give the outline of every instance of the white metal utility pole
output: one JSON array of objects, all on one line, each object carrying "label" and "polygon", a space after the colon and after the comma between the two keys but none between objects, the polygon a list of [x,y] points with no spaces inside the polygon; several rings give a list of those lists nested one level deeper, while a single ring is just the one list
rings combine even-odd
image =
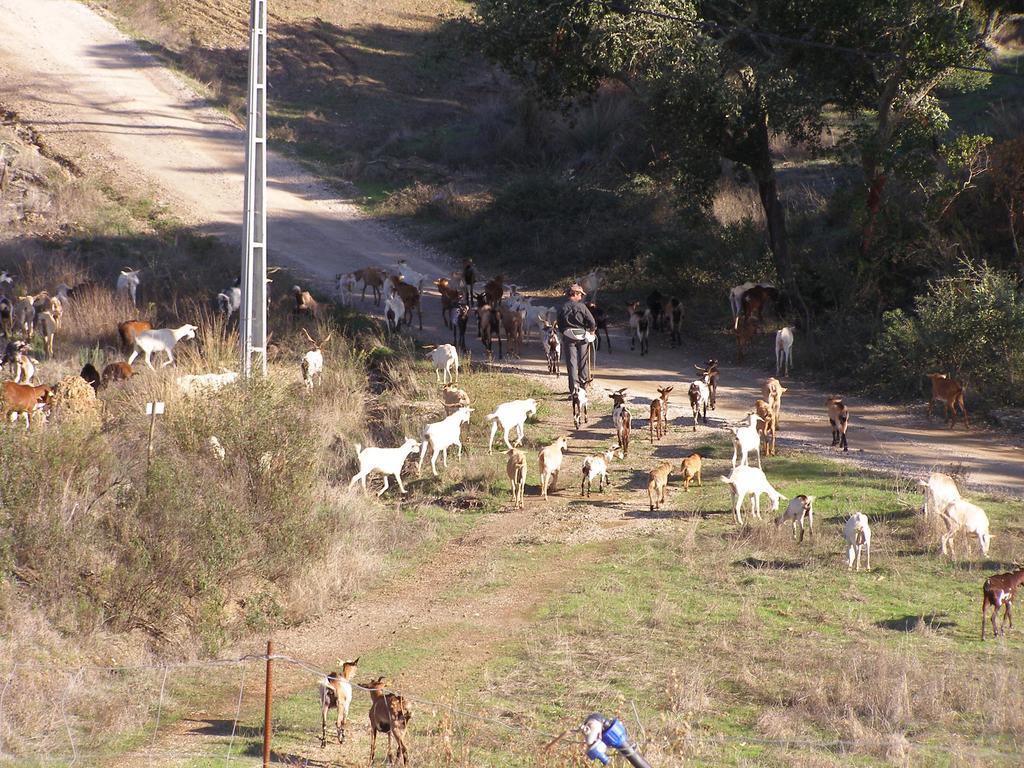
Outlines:
[{"label": "white metal utility pole", "polygon": [[258,356],[257,371],[266,376],[267,292],[266,274],[267,266],[265,193],[266,189],[266,57],[267,35],[267,0],[251,0],[247,126],[244,214],[244,239],[242,259],[240,323],[241,369],[243,377],[248,378],[254,373],[253,357]]}]

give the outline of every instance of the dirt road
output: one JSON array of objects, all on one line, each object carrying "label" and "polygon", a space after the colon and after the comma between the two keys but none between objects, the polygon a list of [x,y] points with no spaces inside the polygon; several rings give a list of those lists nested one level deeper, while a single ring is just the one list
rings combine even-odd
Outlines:
[{"label": "dirt road", "polygon": [[[238,242],[240,238],[243,154],[243,133],[228,117],[204,104],[184,83],[91,10],[71,0],[0,0],[6,32],[0,41],[0,84],[5,102],[85,169],[118,168],[120,175],[146,179],[190,224]],[[437,276],[451,267],[360,214],[357,208],[287,159],[269,155],[268,227],[271,261],[289,264],[321,281],[366,264],[391,264],[404,256],[415,270]],[[851,458],[864,464],[923,476],[932,467],[960,466],[971,485],[1024,495],[1024,451],[1019,441],[985,429],[951,431],[904,409],[847,397],[852,410]],[[598,388],[628,387],[640,403],[647,401],[659,384],[675,383],[674,416],[681,417],[694,364],[707,358],[710,350],[669,350],[655,342],[652,354],[644,358],[625,349],[624,339],[612,337],[616,352],[599,356]],[[825,393],[803,384],[796,377],[786,381],[781,448],[828,446],[830,433],[823,406]],[[717,353],[724,364],[718,409],[710,427],[719,427],[744,415],[757,395],[765,371],[729,367],[732,348]],[[430,299],[424,307],[428,321],[422,336],[429,340],[444,339],[436,301]],[[522,369],[540,371],[539,346],[532,343]]]}]

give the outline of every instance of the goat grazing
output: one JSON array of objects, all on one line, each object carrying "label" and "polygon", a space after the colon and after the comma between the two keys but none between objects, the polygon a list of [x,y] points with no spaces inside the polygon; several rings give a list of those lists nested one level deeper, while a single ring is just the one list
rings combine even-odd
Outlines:
[{"label": "goat grazing", "polygon": [[939,514],[950,502],[960,500],[961,496],[955,481],[948,475],[933,471],[929,476],[928,481],[918,481],[924,489],[925,501],[923,512],[926,518],[935,519]]},{"label": "goat grazing", "polygon": [[9,419],[16,422],[18,416],[25,415],[26,430],[31,426],[31,418],[37,411],[41,411],[48,406],[53,394],[51,387],[44,385],[31,386],[10,381],[3,381],[2,386],[3,403],[2,408],[2,419],[5,421]]},{"label": "goat grazing", "polygon": [[653,469],[649,473],[649,480],[647,486],[647,490],[649,499],[650,511],[656,511],[666,500],[668,481],[673,469],[673,463],[666,461],[660,463]]},{"label": "goat grazing", "polygon": [[131,320],[119,323],[117,327],[118,335],[122,351],[126,354],[129,353],[134,346],[135,340],[139,333],[154,329],[150,322],[143,320]]},{"label": "goat grazing", "polygon": [[382,489],[376,494],[379,498],[389,487],[389,475],[394,476],[402,495],[407,492],[401,480],[401,471],[408,456],[420,448],[420,442],[411,438],[407,438],[401,446],[393,448],[362,447],[359,443],[355,444],[359,466],[359,471],[350,481],[349,489],[358,481],[362,484],[364,493],[367,493],[366,478],[371,472],[377,471],[382,473],[384,482]]},{"label": "goat grazing", "polygon": [[786,326],[776,332],[775,341],[777,371],[776,376],[789,375],[792,362],[792,350],[794,339],[793,332],[793,328]]},{"label": "goat grazing", "polygon": [[548,365],[548,374],[559,375],[559,363],[561,355],[560,335],[555,327],[545,322],[544,327],[544,333],[541,338]]},{"label": "goat grazing", "polygon": [[871,532],[867,516],[859,512],[853,514],[846,522],[844,528],[844,537],[848,546],[847,554],[848,558],[848,570],[853,570],[856,561],[856,571],[860,570],[861,557],[862,551],[866,551],[866,570],[871,571],[870,556]]},{"label": "goat grazing", "polygon": [[648,308],[640,309],[640,301],[636,301],[629,305],[630,313],[630,321],[631,336],[630,351],[634,350],[638,340],[640,343],[640,352],[642,356],[647,353],[649,346],[648,340],[653,318],[652,311]]},{"label": "goat grazing", "polygon": [[320,342],[315,341],[305,328],[301,328],[303,333],[314,348],[305,353],[301,361],[301,371],[304,384],[307,389],[312,389],[317,378],[322,386],[322,377],[324,366],[323,348],[330,340],[332,333],[330,333]]},{"label": "goat grazing", "polygon": [[707,425],[707,410],[710,399],[710,389],[708,385],[708,377],[706,373],[701,379],[695,380],[691,383],[688,391],[688,395],[691,407],[693,419],[693,431],[696,431],[698,421],[702,415],[705,425]]},{"label": "goat grazing", "polygon": [[102,380],[99,372],[92,363],[86,362],[80,372],[80,377],[88,383],[93,388],[94,392],[99,390]]},{"label": "goat grazing", "polygon": [[799,536],[798,543],[802,543],[805,533],[804,520],[808,522],[808,532],[813,536],[813,504],[815,497],[800,494],[792,498],[786,509],[775,521],[776,528],[786,522],[791,522],[793,529],[793,537],[797,539],[797,530],[799,525]]},{"label": "goat grazing", "polygon": [[470,400],[468,395],[464,390],[457,388],[452,384],[447,384],[442,387],[441,396],[446,415],[450,415],[460,408],[465,407],[470,405]]},{"label": "goat grazing", "polygon": [[[386,680],[383,676],[362,686],[369,691],[371,701],[369,716],[371,733],[370,756],[369,763],[372,767],[375,752],[377,732],[388,734],[388,743],[387,764],[392,765],[400,757],[404,765],[408,765],[408,750],[405,742],[407,726],[412,717],[412,713],[404,698],[394,693],[385,693]],[[396,755],[393,759],[391,741],[393,735],[397,745]]]},{"label": "goat grazing", "polygon": [[965,389],[963,385],[952,379],[946,374],[931,373],[927,374],[932,386],[931,395],[928,402],[927,415],[931,420],[933,403],[938,399],[944,403],[944,414],[949,420],[950,429],[955,426],[957,405],[959,406],[966,429],[969,429],[969,422],[964,403]]},{"label": "goat grazing", "polygon": [[695,479],[699,487],[702,487],[702,458],[699,453],[694,453],[682,460],[680,467],[680,472],[682,476],[684,491],[688,492],[690,484]]},{"label": "goat grazing", "polygon": [[114,362],[105,366],[102,372],[101,379],[102,386],[107,386],[113,382],[126,381],[132,378],[135,374],[133,368],[127,362]]},{"label": "goat grazing", "polygon": [[760,495],[763,493],[768,495],[771,501],[771,510],[774,515],[778,510],[780,501],[787,498],[776,490],[768,481],[762,469],[741,465],[733,468],[729,477],[720,477],[721,481],[730,484],[733,506],[733,512],[737,523],[743,525],[741,510],[747,495],[752,495],[752,515],[760,520]]},{"label": "goat grazing", "polygon": [[951,558],[954,556],[953,541],[956,534],[962,529],[969,536],[973,536],[977,538],[982,556],[987,557],[992,537],[989,531],[989,520],[984,510],[974,504],[963,499],[959,499],[949,502],[940,512],[940,518],[945,525],[946,531],[941,538],[941,554],[949,554]]},{"label": "goat grazing", "polygon": [[167,366],[174,362],[172,350],[181,339],[193,339],[198,328],[194,325],[186,324],[176,329],[161,329],[144,331],[138,334],[134,341],[134,349],[127,362],[130,366],[141,351],[144,355],[144,359],[147,366],[154,370],[151,360],[153,352],[163,352],[168,359],[161,366]]},{"label": "goat grazing", "polygon": [[992,607],[991,619],[993,636],[998,636],[996,625],[996,620],[1000,607],[1004,609],[1003,620],[1000,626],[1001,632],[1005,635],[1005,626],[1008,620],[1012,630],[1012,603],[1015,598],[1017,589],[1024,581],[1024,567],[1013,572],[994,575],[985,580],[983,587],[982,616],[981,625],[981,639],[985,640],[985,630],[986,614],[988,607]]},{"label": "goat grazing", "polygon": [[826,401],[829,419],[832,430],[832,447],[840,446],[844,452],[848,452],[847,435],[849,420],[849,410],[840,397],[830,396]]},{"label": "goat grazing", "polygon": [[732,466],[736,468],[738,453],[740,457],[740,466],[749,465],[748,454],[753,451],[757,453],[758,467],[761,468],[760,443],[760,435],[757,428],[760,417],[755,414],[748,414],[747,423],[737,427],[728,427],[733,437],[733,447]]},{"label": "goat grazing", "polygon": [[563,459],[564,453],[567,449],[567,438],[563,436],[556,439],[554,443],[544,448],[538,452],[541,496],[546,499],[549,490],[554,491],[557,485],[557,481]]},{"label": "goat grazing", "polygon": [[650,407],[649,428],[650,426],[650,440],[653,445],[655,438],[659,439],[663,438],[667,430],[668,396],[674,387],[658,387],[659,398],[652,400]]},{"label": "goat grazing", "polygon": [[574,428],[579,430],[581,422],[588,423],[588,395],[585,387],[579,387],[571,394]]},{"label": "goat grazing", "polygon": [[345,727],[353,694],[351,681],[356,671],[359,658],[354,660],[342,662],[342,668],[340,672],[333,672],[320,679],[318,687],[322,718],[322,728],[321,747],[326,747],[326,734],[327,714],[330,709],[337,709],[336,733],[338,744],[343,744],[345,737]]},{"label": "goat grazing", "polygon": [[762,446],[761,450],[765,456],[769,456],[776,455],[776,433],[774,421],[774,417],[768,404],[764,399],[757,399],[755,402],[755,412],[759,419],[758,425],[757,429],[760,437]]},{"label": "goat grazing", "polygon": [[137,307],[136,294],[140,281],[139,274],[141,270],[138,269],[132,270],[126,268],[121,270],[117,278],[116,285],[116,289],[118,293],[127,293],[133,305]]},{"label": "goat grazing", "polygon": [[609,395],[613,400],[613,409],[612,413],[613,425],[615,429],[619,447],[622,449],[624,457],[628,455],[628,450],[631,431],[631,415],[625,402],[627,389],[623,388]]},{"label": "goat grazing", "polygon": [[[524,425],[529,416],[536,414],[538,404],[534,398],[506,402],[497,406],[494,412],[484,418],[491,423],[491,427],[487,453],[492,453],[492,446],[499,424],[503,431],[503,439],[508,449],[519,446],[524,438]],[[509,441],[509,432],[514,429],[519,433],[514,447]]]},{"label": "goat grazing", "polygon": [[459,358],[455,346],[448,344],[443,344],[432,350],[428,355],[435,369],[435,374],[439,384],[457,383],[459,374]]},{"label": "goat grazing", "polygon": [[431,453],[431,466],[434,477],[438,475],[436,467],[436,460],[439,454],[442,456],[444,466],[447,470],[447,449],[453,446],[457,448],[458,461],[461,461],[463,446],[461,440],[462,425],[469,423],[473,409],[469,407],[462,407],[441,421],[429,424],[423,430],[417,472],[420,474],[428,449]]},{"label": "goat grazing", "polygon": [[526,476],[527,472],[526,456],[524,452],[511,447],[506,453],[507,457],[506,470],[510,483],[512,497],[513,509],[523,508]]}]

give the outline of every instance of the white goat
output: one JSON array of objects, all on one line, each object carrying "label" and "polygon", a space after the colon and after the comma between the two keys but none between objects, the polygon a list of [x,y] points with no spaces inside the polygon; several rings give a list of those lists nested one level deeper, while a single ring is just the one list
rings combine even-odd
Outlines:
[{"label": "white goat", "polygon": [[377,471],[383,473],[384,485],[377,494],[379,498],[389,487],[388,475],[394,476],[396,480],[401,493],[405,495],[406,491],[401,479],[401,472],[407,457],[420,447],[420,442],[412,438],[407,438],[401,446],[394,448],[384,448],[370,447],[364,448],[356,442],[355,447],[358,455],[359,471],[350,481],[350,489],[358,480],[362,485],[364,493],[367,493],[366,478],[371,472]]},{"label": "white goat", "polygon": [[194,339],[198,326],[186,324],[173,330],[168,328],[143,331],[136,335],[134,342],[134,349],[127,361],[130,366],[142,351],[147,366],[154,370],[151,360],[152,353],[161,352],[166,353],[167,359],[161,366],[167,366],[174,362],[172,350],[181,339]]},{"label": "white goat", "polygon": [[434,367],[438,383],[442,384],[457,383],[459,374],[459,359],[455,345],[451,344],[442,344],[431,351],[428,355]]},{"label": "white goat", "polygon": [[799,543],[802,543],[804,536],[804,521],[807,520],[809,532],[813,535],[813,508],[814,496],[799,495],[792,498],[785,511],[775,521],[776,527],[786,522],[791,522],[793,527],[793,537],[796,538],[799,525]]},{"label": "white goat", "polygon": [[546,499],[548,495],[549,488],[553,491],[557,485],[557,481],[563,459],[563,455],[567,448],[567,438],[563,436],[556,439],[555,442],[539,451],[539,465],[541,492],[541,496]]},{"label": "white goat", "polygon": [[352,307],[354,292],[356,287],[357,279],[354,273],[336,274],[336,294],[341,305],[347,307]]},{"label": "white goat", "polygon": [[572,408],[573,412],[574,428],[579,430],[581,422],[588,423],[588,396],[585,387],[579,387],[572,395]]},{"label": "white goat", "polygon": [[514,428],[519,434],[515,446],[521,445],[524,437],[524,425],[529,416],[536,414],[538,405],[536,399],[530,399],[511,401],[503,403],[497,406],[494,412],[485,417],[487,421],[491,422],[491,427],[488,446],[488,453],[492,452],[493,441],[500,423],[503,432],[503,439],[508,449],[514,447],[509,441],[509,433]]},{"label": "white goat", "polygon": [[752,413],[748,415],[747,423],[738,427],[728,427],[733,436],[733,447],[732,466],[737,467],[737,454],[740,454],[740,465],[749,465],[748,456],[749,452],[756,452],[759,468],[761,467],[760,444],[760,435],[757,429],[757,424],[762,418],[756,414]]},{"label": "white goat", "polygon": [[424,285],[428,283],[427,276],[423,274],[411,269],[408,264],[407,260],[401,258],[396,265],[396,272],[400,277],[403,282],[416,287],[421,294],[424,289]]},{"label": "white goat", "polygon": [[721,481],[729,484],[731,489],[734,516],[738,524],[743,525],[741,510],[747,495],[753,495],[751,513],[760,520],[760,497],[762,493],[767,494],[771,500],[771,510],[773,514],[777,512],[780,500],[787,498],[770,485],[762,469],[741,465],[734,468],[729,477],[720,477]]},{"label": "white goat", "polygon": [[978,541],[982,556],[987,557],[992,537],[989,531],[989,520],[984,510],[974,504],[963,499],[949,502],[940,513],[940,518],[945,525],[946,530],[941,539],[941,550],[943,554],[948,554],[953,557],[953,538],[961,529],[969,536],[975,536]]},{"label": "white goat", "polygon": [[866,569],[870,571],[870,552],[871,532],[867,517],[862,513],[854,513],[846,522],[844,528],[844,537],[848,545],[848,570],[852,570],[856,560],[856,570],[860,571],[861,551],[866,549],[867,565]]},{"label": "white goat", "polygon": [[927,481],[918,481],[924,489],[925,501],[923,512],[926,518],[935,519],[939,514],[950,502],[960,500],[961,496],[953,478],[943,473],[937,472],[932,472]]},{"label": "white goat", "polygon": [[139,274],[141,270],[137,269],[133,270],[126,269],[122,269],[117,279],[116,286],[117,293],[127,292],[130,297],[133,306],[137,306],[136,299],[136,294],[140,281]]},{"label": "white goat", "polygon": [[775,343],[777,370],[777,376],[788,375],[792,364],[792,350],[794,339],[792,327],[786,326],[776,332]]},{"label": "white goat", "polygon": [[216,392],[238,380],[238,372],[226,371],[222,373],[191,374],[177,377],[176,382],[178,387],[185,396],[191,396],[206,393]]},{"label": "white goat", "polygon": [[324,365],[323,348],[329,341],[334,332],[330,333],[320,343],[316,342],[304,327],[302,330],[307,339],[314,345],[314,349],[307,351],[304,355],[301,362],[301,370],[304,383],[307,389],[313,389],[315,377],[318,377],[321,385]]},{"label": "white goat", "polygon": [[544,326],[547,324],[554,324],[557,312],[554,308],[546,306],[537,306],[530,304],[525,308],[524,327],[525,334],[529,336],[532,329],[536,327],[541,334],[542,341],[544,340],[543,336]]},{"label": "white goat", "polygon": [[581,496],[589,497],[591,493],[591,483],[596,478],[599,483],[599,491],[603,492],[605,487],[609,485],[608,466],[615,457],[622,457],[621,449],[614,445],[602,455],[589,456],[584,459],[582,470]]},{"label": "white goat", "polygon": [[597,294],[602,282],[603,276],[602,270],[598,269],[594,269],[579,281],[580,285],[583,289],[588,300],[596,303],[597,299]]},{"label": "white goat", "polygon": [[394,292],[386,299],[384,313],[389,332],[397,332],[400,328],[405,316],[406,311],[404,301],[398,294]]},{"label": "white goat", "polygon": [[471,414],[474,409],[467,407],[461,407],[441,421],[429,424],[422,431],[423,436],[417,468],[417,473],[421,472],[428,448],[431,452],[431,466],[433,474],[437,477],[436,460],[439,454],[442,456],[444,466],[447,470],[447,448],[454,446],[458,449],[458,458],[460,462],[463,448],[461,440],[462,425],[469,423]]}]

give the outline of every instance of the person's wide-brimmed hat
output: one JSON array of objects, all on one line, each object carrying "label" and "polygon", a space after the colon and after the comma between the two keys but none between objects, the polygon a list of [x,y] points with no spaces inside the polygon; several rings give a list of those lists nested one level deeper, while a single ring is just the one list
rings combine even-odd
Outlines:
[{"label": "person's wide-brimmed hat", "polygon": [[571,294],[578,291],[581,295],[586,296],[586,294],[581,285],[577,283],[573,283],[567,290],[566,293]]}]

